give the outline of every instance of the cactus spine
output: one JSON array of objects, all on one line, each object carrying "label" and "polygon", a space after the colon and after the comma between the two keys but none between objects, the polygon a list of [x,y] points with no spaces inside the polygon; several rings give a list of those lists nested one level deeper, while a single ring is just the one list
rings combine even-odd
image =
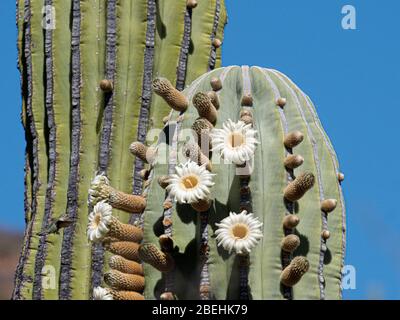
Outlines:
[{"label": "cactus spine", "polygon": [[[103,273],[109,269],[102,244],[89,245],[86,235],[87,216],[91,209],[87,205],[89,187],[96,174],[106,174],[114,188],[123,194],[141,195],[143,184],[139,173],[144,167],[143,161],[124,152],[135,139],[143,143],[148,129],[162,127],[162,120],[169,112],[169,106],[152,93],[153,74],[168,78],[177,89],[181,90],[204,72],[220,66],[221,56],[213,41],[215,38],[222,39],[226,18],[224,0],[181,1],[169,0],[164,1],[146,0],[131,1],[103,0],[81,1],[77,0],[53,1],[17,0],[17,12],[19,63],[23,100],[23,119],[27,140],[25,186],[25,215],[27,221],[24,244],[15,279],[14,299],[89,299],[94,288],[103,284]],[[60,234],[44,234],[51,220],[64,214],[73,221],[72,225],[61,230]],[[45,266],[54,266],[56,276],[56,289],[48,290],[42,287],[42,274]],[[42,5],[53,7],[56,15],[56,28],[42,28]],[[132,216],[119,210],[114,210],[115,217],[124,223],[136,221],[137,214]],[[194,50],[190,50],[190,40]],[[165,63],[166,56],[170,63]]]}]

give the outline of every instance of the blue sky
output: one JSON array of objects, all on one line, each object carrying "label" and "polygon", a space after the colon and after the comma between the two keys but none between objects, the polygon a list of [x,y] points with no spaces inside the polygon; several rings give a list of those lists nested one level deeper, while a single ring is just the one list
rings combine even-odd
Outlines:
[{"label": "blue sky", "polygon": [[[400,241],[400,218],[396,201],[400,196],[398,162],[400,158],[398,122],[400,115],[400,101],[396,95],[400,86],[400,41],[398,41],[400,2],[392,0],[345,1],[333,0],[226,0],[229,14],[229,22],[223,47],[223,65],[238,64],[258,65],[275,68],[287,74],[313,99],[325,129],[328,133],[338,154],[342,170],[346,175],[344,186],[348,216],[347,256],[346,263],[355,266],[357,273],[357,290],[344,290],[344,297],[348,299],[380,298],[391,299],[400,299],[400,251],[397,246]],[[0,127],[2,182],[0,189],[2,204],[0,226],[17,229],[23,229],[23,174],[24,138],[20,118],[20,103],[19,76],[16,68],[15,21],[15,1],[0,1],[0,25],[2,32],[1,68],[0,87],[2,91],[2,123]],[[343,30],[341,26],[342,8],[346,4],[354,5],[357,15],[357,30]]]}]

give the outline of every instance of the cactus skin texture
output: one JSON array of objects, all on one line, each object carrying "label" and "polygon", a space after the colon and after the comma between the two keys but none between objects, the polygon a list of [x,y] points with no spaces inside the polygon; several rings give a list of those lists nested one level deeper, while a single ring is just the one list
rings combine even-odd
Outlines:
[{"label": "cactus skin texture", "polygon": [[[144,232],[143,243],[157,245],[160,236],[170,236],[173,240],[173,249],[167,250],[175,262],[175,267],[168,272],[160,272],[150,264],[144,262],[145,288],[143,293],[146,299],[255,299],[341,299],[341,277],[345,248],[345,210],[341,186],[338,178],[339,170],[338,160],[329,139],[323,130],[312,102],[289,78],[277,71],[258,67],[234,66],[214,70],[202,76],[183,91],[189,102],[187,110],[181,113],[173,109],[158,142],[158,157],[155,165],[150,166],[146,192],[147,206],[142,216]],[[198,98],[215,88],[220,106],[216,114],[215,128],[221,128],[223,123],[229,119],[237,122],[242,116],[251,118],[259,143],[256,149],[250,173],[238,175],[234,164],[225,164],[213,151],[211,159],[215,185],[211,188],[210,207],[204,205],[205,212],[197,212],[190,204],[179,204],[159,185],[158,178],[173,174],[175,165],[187,161],[182,155],[188,136],[196,136],[201,128],[209,130],[209,125],[199,124]],[[244,209],[254,214],[263,224],[262,230],[263,238],[248,256],[230,254],[217,244],[215,232],[217,223],[228,216],[231,210],[237,213]],[[327,208],[325,199],[335,199],[335,208],[329,200],[329,215],[320,208]],[[168,140],[161,136],[168,131]],[[188,132],[195,122],[194,131]],[[202,152],[210,157],[207,150]],[[165,257],[156,249],[160,257]]]},{"label": "cactus skin texture", "polygon": [[[147,129],[163,127],[162,119],[168,114],[170,109],[161,98],[152,93],[153,75],[165,77],[180,90],[204,73],[221,65],[221,48],[216,48],[213,39],[222,39],[226,16],[224,0],[210,0],[192,1],[187,5],[186,0],[90,0],[86,1],[74,0],[17,0],[18,51],[23,101],[22,119],[27,139],[25,177],[25,207],[26,229],[23,248],[16,274],[13,299],[89,299],[93,288],[102,284],[102,274],[109,268],[101,246],[93,246],[87,241],[86,230],[88,210],[87,201],[90,182],[97,173],[106,173],[112,185],[121,192],[140,194],[143,186],[139,173],[143,167],[143,162],[125,152],[133,140],[144,141]],[[38,235],[51,221],[65,213],[75,223],[56,234]],[[56,14],[56,28],[43,28],[43,6],[53,6]],[[47,273],[45,266],[55,268],[55,288],[47,289],[42,286],[42,275]],[[130,215],[114,209],[116,217],[124,223],[129,221]],[[131,222],[138,216],[134,215]]]}]

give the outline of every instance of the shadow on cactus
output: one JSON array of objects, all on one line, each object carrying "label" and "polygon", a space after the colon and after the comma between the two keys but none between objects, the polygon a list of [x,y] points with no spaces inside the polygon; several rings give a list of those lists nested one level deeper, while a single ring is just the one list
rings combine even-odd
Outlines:
[{"label": "shadow on cactus", "polygon": [[[141,173],[145,187],[142,196],[126,195],[112,188],[105,176],[96,177],[89,192],[94,209],[90,217],[88,232],[91,241],[101,241],[113,254],[109,262],[111,270],[103,276],[106,286],[95,288],[94,298],[101,299],[341,299],[341,271],[343,264],[345,244],[345,215],[341,184],[344,176],[338,170],[338,162],[332,146],[321,125],[312,102],[292,81],[278,71],[256,67],[232,66],[211,71],[196,80],[182,92],[175,89],[167,79],[154,79],[153,88],[173,110],[164,121],[164,129],[149,133],[150,137],[159,136],[158,142],[149,146],[136,142],[132,143],[130,150],[133,155],[147,163],[147,168]],[[135,226],[122,224],[111,215],[111,206],[131,212],[142,212]]]}]

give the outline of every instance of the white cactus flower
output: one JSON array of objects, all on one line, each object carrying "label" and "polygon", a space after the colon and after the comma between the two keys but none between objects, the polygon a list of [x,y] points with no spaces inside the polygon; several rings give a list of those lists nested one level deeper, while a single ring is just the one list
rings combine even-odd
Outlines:
[{"label": "white cactus flower", "polygon": [[215,224],[218,228],[215,233],[217,235],[216,239],[218,242],[218,246],[221,246],[230,253],[233,251],[239,254],[245,254],[250,253],[251,249],[255,247],[263,236],[261,229],[263,224],[255,217],[250,213],[248,215],[246,211],[242,211],[242,213],[238,214],[231,212],[229,216],[225,218],[219,223]]}]

